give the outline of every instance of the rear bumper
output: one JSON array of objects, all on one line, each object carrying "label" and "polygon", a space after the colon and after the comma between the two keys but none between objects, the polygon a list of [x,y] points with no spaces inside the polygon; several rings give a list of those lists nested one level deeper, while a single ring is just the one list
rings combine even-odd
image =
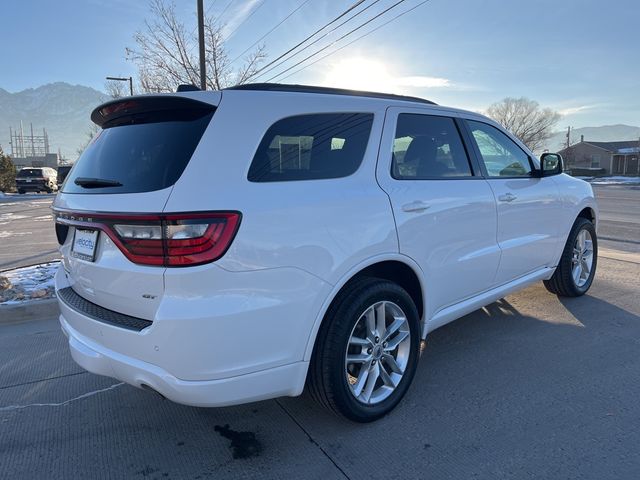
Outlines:
[{"label": "rear bumper", "polygon": [[16,188],[20,190],[29,190],[40,191],[49,188],[49,186],[43,182],[33,182],[27,183],[21,182],[16,184]]},{"label": "rear bumper", "polygon": [[308,362],[300,362],[249,374],[209,381],[185,381],[177,378],[159,367],[112,351],[84,337],[70,326],[61,314],[60,320],[63,331],[68,338],[72,357],[83,369],[96,374],[112,377],[137,387],[149,387],[171,400],[183,404],[204,407],[217,407],[252,402],[282,396],[295,396],[301,393],[300,385],[304,385],[305,378],[308,366]]},{"label": "rear bumper", "polygon": [[[126,329],[103,320],[71,302],[59,301],[61,326],[68,338],[72,356],[79,365],[93,373],[113,377],[137,387],[148,386],[175,402],[197,406],[222,406],[249,402],[282,396],[297,396],[303,391],[308,364],[304,357],[307,342],[318,310],[329,285],[306,273],[295,269],[273,269],[251,272],[228,272],[214,266],[196,267],[187,275],[165,277],[166,288],[150,326],[139,330]],[[61,266],[55,280],[57,293],[70,286],[70,280]]]}]

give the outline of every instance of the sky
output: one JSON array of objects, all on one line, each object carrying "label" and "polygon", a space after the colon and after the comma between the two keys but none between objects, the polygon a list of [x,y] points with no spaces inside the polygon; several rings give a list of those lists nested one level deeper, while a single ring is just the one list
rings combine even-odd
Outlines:
[{"label": "sky", "polygon": [[[422,2],[422,0],[405,0],[374,21],[340,41],[335,40],[369,18],[393,5],[398,0],[379,0],[366,11],[296,57],[256,79],[263,82],[321,48],[334,42],[328,49],[276,78],[280,81],[383,91],[426,97],[440,104],[479,111],[506,97],[527,97],[564,114],[558,128],[624,124],[640,125],[640,0],[430,0],[339,51],[335,50]],[[104,89],[105,76],[136,76],[136,66],[127,60],[125,48],[135,46],[133,35],[144,28],[150,14],[147,0],[24,0],[3,3],[3,40],[0,44],[0,88],[13,92],[58,81]],[[226,50],[233,59],[300,5],[299,10],[263,40],[270,62],[343,11],[356,1],[352,0],[204,0],[206,12],[225,24]],[[196,31],[196,0],[175,0],[178,16],[188,31]],[[298,69],[327,54],[331,55],[302,70]],[[359,9],[376,1],[366,0]]]}]

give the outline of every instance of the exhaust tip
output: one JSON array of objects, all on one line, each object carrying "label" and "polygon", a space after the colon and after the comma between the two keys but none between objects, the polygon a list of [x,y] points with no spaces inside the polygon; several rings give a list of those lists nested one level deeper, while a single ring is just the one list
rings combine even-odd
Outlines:
[{"label": "exhaust tip", "polygon": [[140,386],[140,388],[144,390],[149,391],[156,394],[162,398],[164,400],[167,398],[155,389],[147,384],[141,383]]}]

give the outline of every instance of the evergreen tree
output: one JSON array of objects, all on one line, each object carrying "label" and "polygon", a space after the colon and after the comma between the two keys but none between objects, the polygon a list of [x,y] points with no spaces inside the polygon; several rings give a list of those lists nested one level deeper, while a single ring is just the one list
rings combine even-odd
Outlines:
[{"label": "evergreen tree", "polygon": [[16,170],[9,156],[5,154],[0,146],[0,192],[7,192],[15,190],[15,186]]}]

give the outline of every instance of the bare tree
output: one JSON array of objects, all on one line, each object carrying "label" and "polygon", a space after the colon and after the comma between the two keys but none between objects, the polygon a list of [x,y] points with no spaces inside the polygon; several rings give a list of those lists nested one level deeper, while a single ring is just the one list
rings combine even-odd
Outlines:
[{"label": "bare tree", "polygon": [[495,120],[516,136],[533,151],[538,151],[544,146],[544,142],[552,136],[552,130],[562,116],[559,113],[549,108],[542,109],[537,102],[531,100],[526,98],[514,98],[508,97],[499,102],[493,104],[486,110],[486,115]]},{"label": "bare tree", "polygon": [[90,123],[86,133],[86,138],[82,145],[75,150],[78,156],[82,155],[84,151],[91,143],[99,132],[100,131],[100,127],[94,123]]},{"label": "bare tree", "polygon": [[127,96],[131,93],[130,92],[127,83],[125,86],[125,82],[113,80],[107,80],[105,83],[105,90],[107,94],[111,99],[115,99]]},{"label": "bare tree", "polygon": [[[177,19],[174,3],[168,3],[164,0],[151,0],[150,7],[151,19],[145,20],[145,28],[134,35],[135,48],[126,48],[128,58],[138,66],[140,87],[146,92],[174,91],[177,85],[182,84],[200,85],[200,81],[196,30],[190,31]],[[236,69],[228,57],[223,33],[224,25],[219,23],[211,16],[206,16],[205,21],[205,59],[207,67],[207,89],[219,89],[234,84],[245,83],[257,70],[259,65],[266,57],[263,44],[246,56],[243,64]]]}]

